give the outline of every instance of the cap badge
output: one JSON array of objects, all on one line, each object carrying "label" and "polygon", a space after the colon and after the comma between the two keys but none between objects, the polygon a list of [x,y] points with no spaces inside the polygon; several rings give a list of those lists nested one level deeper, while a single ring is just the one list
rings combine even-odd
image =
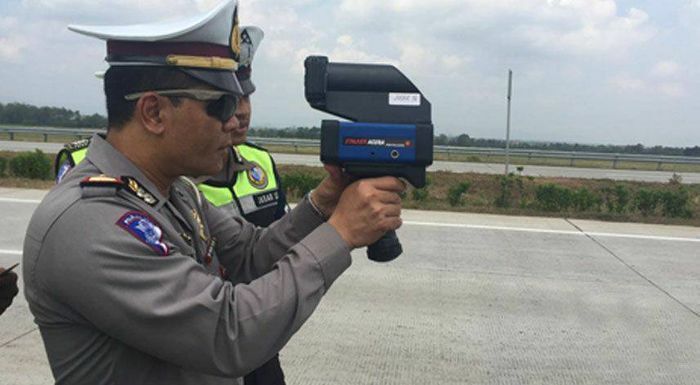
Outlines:
[{"label": "cap badge", "polygon": [[241,50],[240,29],[238,17],[238,9],[236,8],[234,12],[233,19],[233,24],[230,39],[230,44],[231,50],[234,55],[234,58],[237,62],[239,59]]}]

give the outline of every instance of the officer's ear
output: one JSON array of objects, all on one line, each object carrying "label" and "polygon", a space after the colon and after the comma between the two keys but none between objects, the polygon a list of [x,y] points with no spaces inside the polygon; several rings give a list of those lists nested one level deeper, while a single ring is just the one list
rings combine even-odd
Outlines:
[{"label": "officer's ear", "polygon": [[134,113],[137,120],[140,121],[144,128],[149,132],[156,135],[161,135],[165,130],[165,125],[164,123],[166,119],[165,114],[169,113],[168,108],[173,106],[168,103],[168,99],[159,95],[154,92],[145,92],[138,100],[136,104]]}]

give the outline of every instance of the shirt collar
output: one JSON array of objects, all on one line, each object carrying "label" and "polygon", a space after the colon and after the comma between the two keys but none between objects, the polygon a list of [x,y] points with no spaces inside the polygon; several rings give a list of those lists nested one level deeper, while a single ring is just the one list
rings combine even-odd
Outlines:
[{"label": "shirt collar", "polygon": [[161,208],[167,199],[162,195],[156,185],[143,174],[140,169],[109,143],[105,139],[101,134],[95,134],[92,138],[86,157],[93,164],[104,174],[113,177],[129,176],[133,178],[154,197],[159,201],[154,207],[156,210]]}]

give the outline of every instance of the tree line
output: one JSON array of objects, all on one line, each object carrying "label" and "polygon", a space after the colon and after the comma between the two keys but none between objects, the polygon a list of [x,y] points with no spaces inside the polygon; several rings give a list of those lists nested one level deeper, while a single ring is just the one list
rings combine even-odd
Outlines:
[{"label": "tree line", "polygon": [[64,108],[52,107],[45,106],[41,107],[34,106],[22,103],[12,103],[4,104],[0,103],[0,124],[9,124],[25,126],[42,126],[59,127],[82,128],[101,128],[107,126],[107,120],[104,116],[97,114],[83,116],[79,111],[75,111]]},{"label": "tree line", "polygon": [[[11,124],[27,126],[40,126],[82,128],[99,128],[107,126],[107,118],[99,114],[82,116],[79,111],[75,111],[64,108],[50,107],[38,107],[21,103],[12,103],[4,104],[0,103],[0,124]],[[585,152],[661,155],[690,156],[700,156],[700,146],[687,147],[645,146],[641,144],[629,145],[594,145],[574,143],[546,142],[511,141],[511,148],[522,149]],[[320,139],[320,127],[302,127],[295,127],[277,128],[259,127],[251,128],[249,135],[255,137],[266,137],[312,139]],[[467,133],[453,136],[441,134],[434,137],[434,144],[447,146],[505,148],[505,141],[500,139],[471,138]]]},{"label": "tree line", "polygon": [[[547,150],[552,151],[583,152],[636,154],[653,155],[688,156],[700,156],[700,146],[686,147],[675,147],[657,146],[647,147],[641,144],[629,145],[594,145],[573,143],[512,141],[509,147],[517,149]],[[320,127],[289,127],[285,128],[250,128],[249,136],[258,137],[298,138],[309,139],[320,139]],[[495,148],[505,148],[505,140],[497,139],[472,138],[467,134],[462,134],[455,136],[441,134],[434,137],[434,145],[466,147]]]}]

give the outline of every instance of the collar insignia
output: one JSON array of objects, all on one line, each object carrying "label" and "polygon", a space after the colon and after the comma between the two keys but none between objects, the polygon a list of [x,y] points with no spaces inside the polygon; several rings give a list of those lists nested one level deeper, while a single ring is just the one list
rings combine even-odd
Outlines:
[{"label": "collar insignia", "polygon": [[65,149],[72,152],[73,151],[79,150],[88,147],[90,143],[90,139],[84,139],[76,141],[70,143],[64,144],[64,149]]},{"label": "collar insignia", "polygon": [[159,201],[147,190],[142,186],[132,177],[122,177],[123,182],[126,186],[128,191],[146,203],[151,206],[155,206]]}]

